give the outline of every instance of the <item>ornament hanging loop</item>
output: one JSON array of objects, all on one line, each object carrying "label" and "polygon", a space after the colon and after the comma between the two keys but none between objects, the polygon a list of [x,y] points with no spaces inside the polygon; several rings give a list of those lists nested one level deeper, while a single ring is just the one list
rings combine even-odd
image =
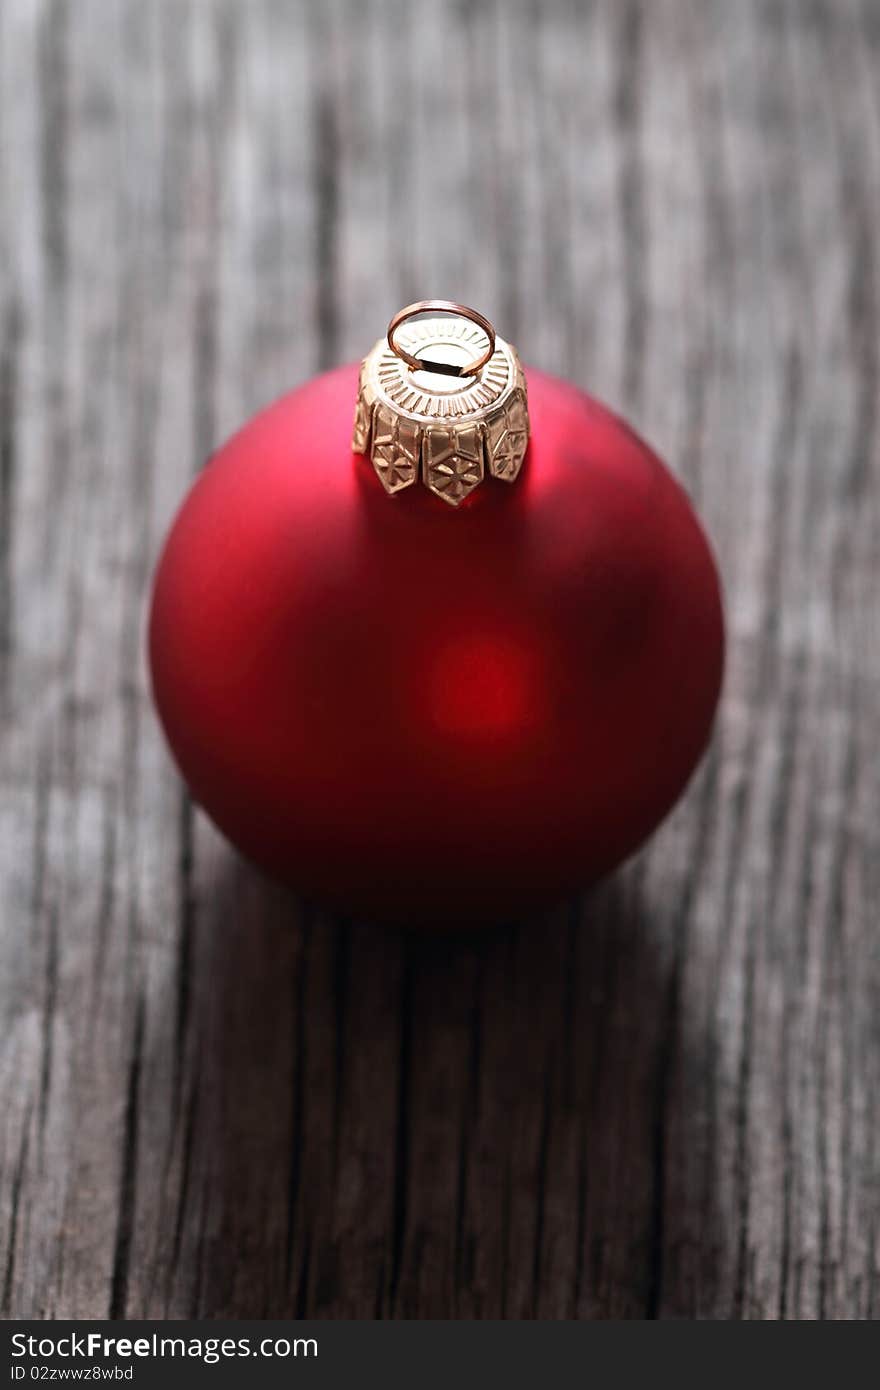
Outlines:
[{"label": "ornament hanging loop", "polygon": [[[396,313],[389,323],[386,336],[389,348],[413,371],[425,371],[458,378],[474,376],[487,364],[495,352],[496,338],[495,329],[487,318],[474,309],[456,302],[443,300],[424,300],[410,304]],[[462,365],[457,365],[415,356],[400,345],[396,339],[397,332],[408,320],[425,313],[434,313],[466,319],[473,323],[486,335],[487,343],[486,349],[471,361]]]}]

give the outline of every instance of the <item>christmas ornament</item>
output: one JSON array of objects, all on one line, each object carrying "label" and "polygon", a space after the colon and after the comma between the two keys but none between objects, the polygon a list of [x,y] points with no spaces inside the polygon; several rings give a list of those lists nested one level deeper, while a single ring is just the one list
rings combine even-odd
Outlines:
[{"label": "christmas ornament", "polygon": [[595,880],[633,852],[677,800],[706,745],[720,688],[724,630],[717,575],[705,537],[682,488],[628,425],[574,386],[534,370],[525,375],[516,354],[483,317],[461,306],[431,300],[401,312],[365,360],[315,378],[259,414],[219,450],[199,477],[174,523],[156,574],[148,635],[155,700],[173,752],[196,800],[243,853],[306,893],[361,913],[418,922],[518,914]]}]

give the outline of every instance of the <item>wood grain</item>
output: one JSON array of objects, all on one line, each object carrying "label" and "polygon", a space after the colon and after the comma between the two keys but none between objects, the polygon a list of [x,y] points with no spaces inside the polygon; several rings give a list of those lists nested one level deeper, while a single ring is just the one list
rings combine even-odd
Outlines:
[{"label": "wood grain", "polygon": [[[880,7],[875,0],[646,0],[225,2],[221,0],[5,0],[0,10],[0,806],[0,1306],[5,1317],[210,1316],[820,1319],[876,1317],[880,1311],[880,836],[880,445],[879,441]],[[647,850],[605,887],[536,921],[476,937],[387,934],[299,904],[239,862],[185,799],[151,712],[143,659],[143,614],[151,567],[176,504],[213,445],[262,403],[334,361],[359,356],[397,306],[429,293],[478,303],[530,361],[575,379],[632,417],[687,483],[716,543],[726,587],[730,645],[724,702],[711,754],[681,805]]]}]

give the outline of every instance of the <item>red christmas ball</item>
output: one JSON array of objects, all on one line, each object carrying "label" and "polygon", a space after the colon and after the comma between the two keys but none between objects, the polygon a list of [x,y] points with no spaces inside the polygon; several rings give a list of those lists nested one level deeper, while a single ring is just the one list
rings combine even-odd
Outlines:
[{"label": "red christmas ball", "polygon": [[194,485],[173,527],[156,574],[149,637],[154,694],[172,750],[195,798],[230,840],[264,868],[317,898],[363,913],[412,921],[515,914],[589,883],[633,852],[679,797],[705,746],[718,698],[723,662],[723,625],[717,573],[705,537],[684,492],[655,455],[620,419],[574,387],[536,371],[528,372],[531,442],[521,476],[513,486],[488,478],[455,511],[419,485],[388,498],[366,458],[350,453],[350,423],[359,369],[350,365],[313,380],[258,415],[218,451]]}]

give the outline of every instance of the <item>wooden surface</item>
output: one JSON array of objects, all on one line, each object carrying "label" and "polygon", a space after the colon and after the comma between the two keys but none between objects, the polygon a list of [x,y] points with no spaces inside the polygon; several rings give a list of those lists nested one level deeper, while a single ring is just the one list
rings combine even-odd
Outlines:
[{"label": "wooden surface", "polygon": [[[0,806],[0,1305],[4,1316],[324,1316],[856,1318],[880,1312],[880,447],[877,428],[880,187],[880,4],[875,0],[543,0],[539,3],[5,0],[0,8],[0,695],[3,712]],[[148,578],[169,519],[211,447],[262,403],[326,365],[362,354],[399,304],[434,293],[479,304],[531,362],[575,379],[632,417],[688,485],[716,543],[726,586],[730,646],[723,706],[711,754],[678,810],[641,856],[599,891],[531,923],[476,937],[399,936],[305,909],[238,860],[185,799],[151,712],[142,653]]]}]

